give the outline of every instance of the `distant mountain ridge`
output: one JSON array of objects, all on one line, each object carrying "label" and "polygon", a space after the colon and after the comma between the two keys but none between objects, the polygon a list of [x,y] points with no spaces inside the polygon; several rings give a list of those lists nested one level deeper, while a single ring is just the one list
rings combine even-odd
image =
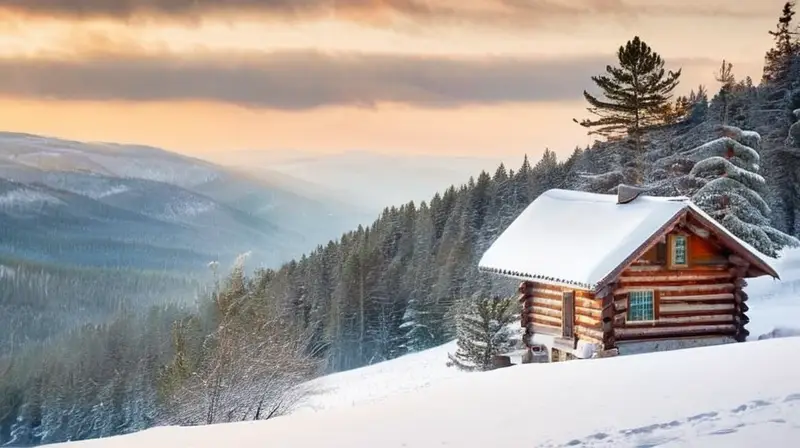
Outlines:
[{"label": "distant mountain ridge", "polygon": [[413,201],[429,200],[433,195],[446,189],[451,185],[460,185],[468,178],[484,170],[494,170],[502,161],[512,166],[523,160],[523,154],[513,158],[507,155],[485,156],[465,156],[401,153],[389,154],[355,150],[332,154],[315,154],[299,151],[285,151],[280,154],[246,151],[233,152],[231,159],[234,166],[245,166],[243,162],[234,162],[243,159],[248,161],[246,165],[251,172],[275,173],[295,179],[294,185],[298,185],[298,180],[311,188],[324,188],[332,196],[356,201],[369,211],[377,214],[387,206],[398,206]]},{"label": "distant mountain ridge", "polygon": [[269,180],[233,169],[148,146],[79,142],[19,133],[2,132],[0,136],[0,246],[0,252],[33,260],[93,266],[193,270],[203,269],[212,260],[229,261],[241,252],[251,252],[254,263],[273,267],[336,237],[365,219],[365,214],[349,204],[315,196],[308,190],[301,195]]}]

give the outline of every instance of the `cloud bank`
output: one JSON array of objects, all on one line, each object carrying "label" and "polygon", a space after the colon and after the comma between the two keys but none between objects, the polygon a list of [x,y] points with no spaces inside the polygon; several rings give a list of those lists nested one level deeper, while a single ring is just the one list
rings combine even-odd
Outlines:
[{"label": "cloud bank", "polygon": [[[175,55],[97,54],[87,58],[0,59],[0,95],[17,98],[101,101],[174,101],[198,100],[233,104],[245,107],[288,110],[306,110],[329,106],[372,107],[384,103],[396,103],[428,108],[453,108],[479,104],[522,103],[581,99],[583,88],[591,87],[590,76],[600,73],[613,56],[601,56],[549,59],[498,57],[470,58],[365,54],[357,53],[324,53],[312,51],[289,51],[285,52],[250,54],[207,54],[191,57],[179,57]],[[669,61],[671,69],[688,64],[714,66],[715,62],[702,60]]]},{"label": "cloud bank", "polygon": [[752,18],[754,14],[778,14],[759,2],[733,2],[718,0],[691,1],[687,0],[182,0],[0,0],[0,9],[27,15],[68,18],[104,18],[123,20],[139,17],[156,17],[180,20],[219,14],[259,14],[281,18],[331,18],[369,21],[382,14],[393,14],[420,21],[488,23],[529,23],[555,17],[567,18],[592,17],[599,15],[625,15],[654,14],[680,16],[728,16]]}]

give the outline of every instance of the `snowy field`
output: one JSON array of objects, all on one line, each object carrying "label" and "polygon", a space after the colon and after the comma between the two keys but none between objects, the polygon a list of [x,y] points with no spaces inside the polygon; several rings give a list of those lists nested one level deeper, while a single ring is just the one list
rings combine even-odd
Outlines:
[{"label": "snowy field", "polygon": [[754,341],[778,328],[780,334],[800,333],[800,251],[792,251],[777,263],[782,282],[765,279],[750,280],[750,329],[753,342],[642,355],[551,364],[524,365],[485,373],[463,373],[445,366],[447,352],[455,351],[454,343],[380,364],[324,377],[310,383],[316,391],[294,414],[265,422],[249,422],[189,428],[161,427],[126,436],[66,444],[62,446],[86,448],[179,447],[327,447],[360,448],[387,447],[498,447],[502,446],[581,447],[800,447],[800,336]]}]

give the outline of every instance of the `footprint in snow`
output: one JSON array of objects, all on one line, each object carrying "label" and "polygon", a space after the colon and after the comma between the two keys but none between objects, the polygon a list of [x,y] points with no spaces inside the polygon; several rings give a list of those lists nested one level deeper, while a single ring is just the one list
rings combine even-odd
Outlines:
[{"label": "footprint in snow", "polygon": [[795,393],[785,397],[784,402],[799,401],[800,401],[800,393]]},{"label": "footprint in snow", "polygon": [[659,424],[650,425],[631,429],[621,430],[620,433],[626,436],[638,435],[651,433],[656,430],[662,426]]},{"label": "footprint in snow", "polygon": [[689,422],[693,422],[704,421],[712,419],[720,415],[716,412],[709,412],[707,413],[703,413],[688,417],[687,420]]},{"label": "footprint in snow", "polygon": [[736,433],[739,430],[736,428],[723,428],[725,429],[721,429],[708,433],[711,435],[724,435]]},{"label": "footprint in snow", "polygon": [[610,437],[608,434],[604,433],[600,432],[602,433],[597,433],[590,436],[588,437],[590,438],[598,440],[604,440],[609,437]]},{"label": "footprint in snow", "polygon": [[679,438],[675,437],[662,437],[643,441],[634,446],[637,448],[655,448],[662,445],[675,441],[680,440]]},{"label": "footprint in snow", "polygon": [[731,409],[731,413],[735,413],[734,414],[743,412],[747,410],[748,408],[748,406],[744,404],[743,404],[732,410]]}]

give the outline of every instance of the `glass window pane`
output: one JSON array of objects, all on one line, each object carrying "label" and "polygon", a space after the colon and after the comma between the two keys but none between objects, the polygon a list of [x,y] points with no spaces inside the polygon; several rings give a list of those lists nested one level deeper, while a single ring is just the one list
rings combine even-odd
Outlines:
[{"label": "glass window pane", "polygon": [[683,265],[687,264],[686,237],[684,236],[675,236],[673,239],[673,264],[678,265]]},{"label": "glass window pane", "polygon": [[632,291],[629,295],[629,304],[628,321],[649,321],[654,320],[654,296],[653,291]]}]

